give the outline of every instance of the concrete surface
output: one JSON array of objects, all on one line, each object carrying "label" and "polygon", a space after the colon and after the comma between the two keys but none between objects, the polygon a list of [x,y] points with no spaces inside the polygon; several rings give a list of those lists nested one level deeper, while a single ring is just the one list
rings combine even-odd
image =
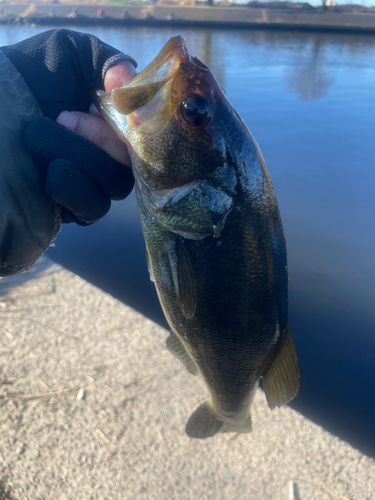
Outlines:
[{"label": "concrete surface", "polygon": [[109,499],[186,500],[220,499],[253,500],[327,500],[375,500],[375,462],[289,408],[268,410],[263,392],[258,392],[253,409],[254,433],[248,435],[220,434],[206,441],[192,440],[183,432],[185,424],[192,411],[207,398],[202,381],[191,375],[164,347],[167,332],[135,311],[44,257],[30,272],[0,281],[0,499],[63,500]]}]

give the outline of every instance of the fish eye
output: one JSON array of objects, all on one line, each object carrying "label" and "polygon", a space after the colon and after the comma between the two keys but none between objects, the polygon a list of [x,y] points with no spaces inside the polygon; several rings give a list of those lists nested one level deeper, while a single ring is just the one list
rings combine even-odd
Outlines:
[{"label": "fish eye", "polygon": [[197,95],[191,95],[182,102],[181,111],[182,116],[187,123],[194,126],[199,126],[205,123],[208,117],[208,107],[207,103],[201,96]]}]

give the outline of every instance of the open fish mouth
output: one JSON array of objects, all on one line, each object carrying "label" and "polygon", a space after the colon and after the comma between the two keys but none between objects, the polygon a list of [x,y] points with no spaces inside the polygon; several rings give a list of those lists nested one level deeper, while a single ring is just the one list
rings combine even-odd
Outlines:
[{"label": "open fish mouth", "polygon": [[[215,93],[215,99],[212,98],[212,88],[217,87],[217,83],[209,68],[196,58],[190,55],[187,50],[185,38],[180,35],[171,38],[152,62],[132,80],[122,87],[113,89],[109,94],[101,91],[97,92],[97,104],[103,115],[121,134],[121,138],[128,142],[128,135],[133,131],[150,137],[158,134],[166,124],[172,120],[180,121],[183,127],[190,125],[195,128],[203,127],[208,124],[216,103],[222,98],[221,90]],[[193,109],[197,112],[198,116],[191,115]],[[181,107],[184,101],[185,109]],[[191,99],[188,103],[185,99]]]},{"label": "open fish mouth", "polygon": [[162,87],[167,84],[178,70],[183,59],[188,56],[185,46],[185,41],[184,37],[180,35],[173,38],[166,44],[158,55],[146,68],[127,84],[121,88],[113,89],[112,94],[112,103],[117,112],[127,115],[132,113],[152,100]]},{"label": "open fish mouth", "polygon": [[183,36],[179,35],[170,39],[157,56],[149,65],[132,80],[121,88],[114,88],[110,94],[99,91],[97,95],[97,101],[103,115],[118,128],[122,129],[122,139],[131,131],[136,130],[148,135],[154,135],[171,119],[172,111],[170,103],[172,82],[174,77],[179,71],[182,62],[192,60],[185,47],[186,42]]}]

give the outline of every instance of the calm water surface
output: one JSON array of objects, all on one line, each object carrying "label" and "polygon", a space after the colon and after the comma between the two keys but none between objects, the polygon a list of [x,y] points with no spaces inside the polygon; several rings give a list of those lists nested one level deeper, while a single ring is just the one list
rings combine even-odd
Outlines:
[{"label": "calm water surface", "polygon": [[[290,323],[300,362],[301,391],[291,405],[306,416],[365,452],[375,456],[375,274],[374,270],[375,238],[374,224],[375,214],[375,37],[371,35],[309,33],[265,31],[182,30],[190,52],[208,64],[226,89],[228,96],[255,136],[262,150],[275,187],[287,239],[290,283]],[[144,246],[135,201],[132,195],[127,201],[114,203],[108,216],[91,227],[64,226],[53,248],[47,252],[50,257],[161,324],[166,325],[145,265]],[[91,33],[135,57],[141,70],[157,53],[170,36],[180,33],[170,29],[130,29],[92,28]],[[0,27],[0,45],[13,43],[37,33],[42,29]]]}]

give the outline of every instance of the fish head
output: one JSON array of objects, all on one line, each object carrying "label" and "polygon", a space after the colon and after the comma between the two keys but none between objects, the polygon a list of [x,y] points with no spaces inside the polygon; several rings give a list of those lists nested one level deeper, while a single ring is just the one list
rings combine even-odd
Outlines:
[{"label": "fish head", "polygon": [[135,177],[151,190],[169,189],[185,185],[199,178],[204,174],[222,166],[225,161],[228,148],[228,123],[241,121],[229,103],[223,90],[208,67],[187,52],[184,36],[176,36],[169,40],[155,59],[131,81],[121,88],[113,89],[109,95],[99,91],[97,100],[102,114],[117,132],[119,136],[128,146],[132,159]]}]

